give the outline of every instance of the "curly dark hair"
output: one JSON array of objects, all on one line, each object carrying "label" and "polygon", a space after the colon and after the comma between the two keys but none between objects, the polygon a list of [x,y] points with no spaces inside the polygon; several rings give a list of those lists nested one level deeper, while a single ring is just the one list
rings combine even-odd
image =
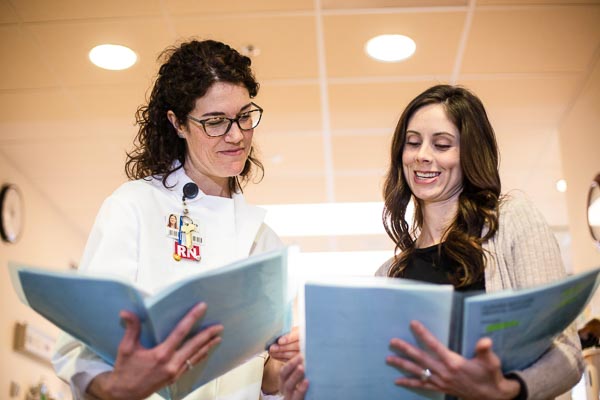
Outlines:
[{"label": "curly dark hair", "polygon": [[[204,95],[215,82],[225,82],[242,85],[247,89],[251,98],[257,95],[259,86],[251,69],[251,60],[226,44],[211,40],[199,41],[194,40],[164,49],[158,59],[165,60],[160,68],[149,99],[146,104],[139,107],[136,113],[136,122],[139,128],[135,141],[135,149],[127,154],[125,173],[129,179],[138,179],[161,175],[164,187],[169,174],[184,166],[186,153],[186,141],[178,136],[175,129],[167,117],[167,112],[171,109],[181,124],[187,123],[187,115],[193,110],[196,100]],[[248,158],[240,175],[229,179],[229,189],[231,193],[242,190],[242,186],[251,178],[254,166],[260,171],[261,177],[264,172],[263,164],[254,156],[254,148],[251,148]],[[178,167],[173,166],[176,159],[181,163]]]},{"label": "curly dark hair", "polygon": [[478,281],[484,274],[485,256],[482,244],[496,233],[498,226],[498,209],[500,201],[501,184],[499,174],[499,154],[494,131],[489,121],[484,107],[479,98],[465,88],[448,85],[437,85],[426,90],[410,102],[399,119],[392,141],[391,152],[391,162],[384,185],[384,202],[383,222],[387,233],[396,244],[396,255],[387,275],[394,277],[401,277],[415,248],[415,237],[423,224],[422,207],[418,198],[415,202],[414,224],[411,230],[405,218],[407,207],[413,196],[403,173],[402,160],[408,122],[418,109],[431,104],[442,104],[448,117],[460,132],[460,164],[463,175],[463,188],[460,194],[457,215],[444,233],[443,247],[450,263],[456,266],[455,273],[448,278],[455,287],[463,287]]}]

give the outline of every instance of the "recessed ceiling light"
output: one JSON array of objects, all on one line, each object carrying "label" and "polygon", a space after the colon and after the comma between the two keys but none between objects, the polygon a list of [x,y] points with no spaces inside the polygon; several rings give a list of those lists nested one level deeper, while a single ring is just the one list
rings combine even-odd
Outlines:
[{"label": "recessed ceiling light", "polygon": [[562,193],[566,192],[567,188],[567,182],[563,179],[561,179],[556,182],[556,190]]},{"label": "recessed ceiling light", "polygon": [[105,44],[94,47],[89,53],[89,58],[92,63],[101,68],[112,70],[122,70],[131,67],[137,60],[137,56],[135,52],[129,48],[124,46],[111,44]]},{"label": "recessed ceiling light", "polygon": [[385,34],[374,37],[366,43],[365,50],[369,56],[379,61],[388,62],[398,62],[406,59],[412,56],[416,49],[416,44],[412,39],[404,35],[392,34]]}]

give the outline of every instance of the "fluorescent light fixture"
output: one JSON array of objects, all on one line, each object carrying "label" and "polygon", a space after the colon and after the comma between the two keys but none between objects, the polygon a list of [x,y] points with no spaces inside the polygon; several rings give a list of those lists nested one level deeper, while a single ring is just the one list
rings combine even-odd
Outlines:
[{"label": "fluorescent light fixture", "polygon": [[92,63],[101,68],[111,70],[122,70],[131,67],[137,60],[137,56],[135,52],[129,48],[124,46],[111,44],[105,44],[94,47],[89,53],[89,58]]},{"label": "fluorescent light fixture", "polygon": [[556,182],[556,190],[562,193],[566,192],[567,190],[567,184],[566,180],[562,179],[561,179]]},{"label": "fluorescent light fixture", "polygon": [[[286,237],[327,236],[370,235],[386,234],[382,222],[383,202],[366,202],[362,203],[325,203],[303,204],[271,205],[261,206],[267,210],[265,221],[278,235]],[[412,203],[410,203],[406,217],[408,222],[412,223]]]},{"label": "fluorescent light fixture", "polygon": [[366,43],[365,50],[369,56],[379,61],[386,62],[398,62],[410,58],[414,53],[416,49],[416,44],[412,39],[406,36],[397,34],[385,34],[374,37]]}]

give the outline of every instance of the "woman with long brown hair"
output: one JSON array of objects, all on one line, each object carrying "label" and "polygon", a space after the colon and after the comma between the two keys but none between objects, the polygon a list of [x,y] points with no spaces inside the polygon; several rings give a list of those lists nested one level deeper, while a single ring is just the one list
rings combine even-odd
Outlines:
[{"label": "woman with long brown hair", "polygon": [[[462,291],[520,289],[562,279],[565,273],[557,242],[541,214],[521,193],[502,195],[499,174],[499,157],[495,135],[480,98],[464,88],[448,85],[438,85],[425,90],[409,103],[398,122],[391,144],[391,161],[384,187],[385,210],[383,220],[387,232],[396,245],[396,256],[379,268],[376,275],[451,285]],[[492,339],[484,338],[477,343],[474,357],[468,359],[444,346],[419,321],[412,321],[410,327],[417,340],[424,347],[417,347],[399,338],[389,338],[394,354],[383,360],[403,374],[394,383],[408,388],[432,390],[463,399],[551,399],[568,390],[578,382],[583,370],[582,353],[573,325],[555,340],[553,346],[533,364],[522,370],[503,374],[500,360],[492,349]],[[308,388],[301,357],[297,356],[281,369],[281,388],[287,399],[302,399]],[[407,210],[411,201],[414,205],[414,219],[407,222]],[[399,311],[411,304],[398,304]]]}]

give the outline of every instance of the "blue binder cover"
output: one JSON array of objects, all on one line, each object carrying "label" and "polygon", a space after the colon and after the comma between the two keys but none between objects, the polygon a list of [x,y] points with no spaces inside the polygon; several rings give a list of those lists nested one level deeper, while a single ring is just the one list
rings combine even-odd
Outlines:
[{"label": "blue binder cover", "polygon": [[451,285],[429,285],[397,279],[378,277],[368,278],[344,278],[344,283],[326,283],[310,282],[305,285],[305,370],[309,385],[307,400],[336,399],[353,400],[376,399],[443,399],[443,395],[431,392],[410,390],[395,385],[394,381],[400,374],[395,368],[386,364],[385,359],[391,353],[389,342],[394,337],[399,337],[417,345],[409,329],[409,320],[420,320],[431,330],[442,343],[448,344],[450,337],[451,310],[454,293]]},{"label": "blue binder cover", "polygon": [[305,331],[303,338],[306,377],[309,381],[307,400],[336,399],[355,400],[364,399],[443,399],[444,395],[436,392],[410,389],[397,386],[393,383],[403,372],[386,364],[384,359],[393,352],[389,345],[390,339],[397,337],[421,347],[409,330],[410,320],[417,320],[423,323],[443,344],[468,358],[473,357],[475,344],[485,336],[493,339],[493,349],[500,358],[504,372],[524,368],[533,363],[552,346],[553,340],[577,318],[591,299],[598,286],[600,272],[599,268],[551,283],[528,289],[471,295],[454,292],[452,285],[438,285],[381,277],[366,278],[362,277],[341,278],[336,281],[307,282],[304,292]]},{"label": "blue binder cover", "polygon": [[287,248],[258,255],[185,279],[170,286],[147,298],[131,284],[108,278],[86,276],[68,272],[58,272],[18,265],[11,265],[14,287],[25,303],[63,330],[84,343],[110,364],[114,364],[118,347],[124,332],[118,315],[121,310],[133,311],[141,320],[140,342],[147,347],[154,347],[165,339],[180,320],[196,303],[205,302],[208,306],[207,313],[193,329],[194,333],[207,326],[219,323],[223,325],[222,341],[205,360],[186,373],[176,382],[158,393],[167,399],[178,400],[209,381],[240,365],[250,358],[266,349],[276,338],[291,330],[291,300],[287,292]]}]

